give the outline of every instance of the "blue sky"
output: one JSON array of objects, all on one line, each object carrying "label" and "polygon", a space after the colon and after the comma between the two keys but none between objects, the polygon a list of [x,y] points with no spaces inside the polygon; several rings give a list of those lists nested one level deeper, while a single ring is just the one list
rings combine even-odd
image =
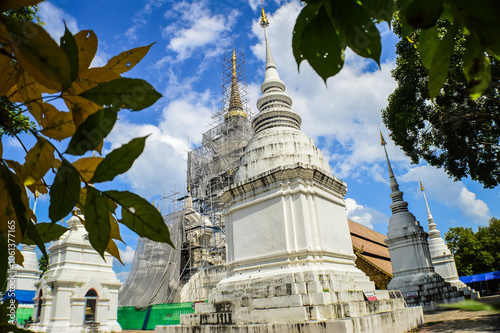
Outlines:
[{"label": "blue sky", "polygon": [[[111,57],[125,50],[155,42],[149,54],[125,76],[147,79],[164,97],[146,111],[133,113],[123,110],[103,149],[108,152],[135,137],[150,134],[145,151],[128,173],[116,179],[110,186],[117,189],[129,189],[156,203],[161,202],[161,208],[165,213],[172,209],[169,200],[160,201],[161,195],[185,191],[186,167],[186,151],[199,144],[213,113],[221,108],[222,54],[234,45],[245,53],[250,106],[255,113],[264,71],[263,31],[258,24],[260,0],[184,1],[152,0],[54,1],[42,2],[40,15],[47,30],[57,41],[64,31],[63,18],[73,34],[84,29],[94,30],[99,39],[99,49],[93,65],[102,66]],[[377,125],[382,126],[393,168],[410,210],[427,230],[425,206],[418,182],[420,177],[424,185],[434,219],[442,235],[451,227],[462,226],[475,228],[486,223],[491,216],[500,217],[500,189],[486,190],[479,184],[466,179],[460,182],[450,181],[444,171],[424,164],[412,165],[399,148],[395,147],[382,123],[380,110],[387,105],[387,98],[397,85],[389,74],[395,65],[394,46],[397,40],[385,24],[380,26],[383,38],[382,69],[376,70],[373,62],[357,57],[351,52],[346,52],[346,64],[341,72],[325,84],[304,61],[299,73],[292,54],[291,43],[292,29],[301,6],[299,1],[269,1],[264,2],[270,23],[269,34],[272,51],[281,77],[294,104],[294,109],[302,115],[302,131],[313,138],[330,163],[333,174],[346,182],[348,186],[346,201],[350,218],[385,234],[387,230],[390,203],[387,168]],[[121,279],[125,280],[138,238],[122,226],[122,234],[126,244],[118,244],[126,265],[114,264]],[[4,143],[4,155],[23,162],[21,147],[14,141],[7,138]],[[37,213],[38,221],[47,221],[48,195],[38,200]]]}]

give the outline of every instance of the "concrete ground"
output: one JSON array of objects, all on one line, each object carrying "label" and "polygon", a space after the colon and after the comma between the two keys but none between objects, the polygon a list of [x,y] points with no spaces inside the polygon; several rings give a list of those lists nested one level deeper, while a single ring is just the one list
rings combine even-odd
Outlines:
[{"label": "concrete ground", "polygon": [[[445,310],[424,315],[425,325],[410,332],[414,333],[481,333],[500,332],[500,312],[483,311],[454,310]],[[482,297],[479,301],[486,304],[500,304],[500,295],[493,295],[495,296]]]},{"label": "concrete ground", "polygon": [[[476,311],[456,310],[445,310],[424,315],[425,323],[422,327],[412,330],[411,333],[490,333],[495,332],[500,333],[500,312],[482,311]],[[500,304],[500,295],[496,295],[480,298],[480,302],[487,304]],[[153,331],[124,330],[123,333],[128,333],[151,332]]]}]

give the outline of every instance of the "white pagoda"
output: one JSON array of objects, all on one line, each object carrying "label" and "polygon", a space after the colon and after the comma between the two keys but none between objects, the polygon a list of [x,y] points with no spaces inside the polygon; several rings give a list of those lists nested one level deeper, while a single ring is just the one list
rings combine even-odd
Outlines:
[{"label": "white pagoda", "polygon": [[96,330],[100,332],[121,332],[121,328],[117,321],[118,293],[122,284],[117,278],[115,273],[112,269],[112,256],[106,253],[105,260],[93,249],[88,240],[88,235],[80,219],[84,218],[76,208],[73,216],[66,222],[70,229],[49,247],[49,269],[37,283],[37,287],[33,319],[35,323],[28,328],[34,332],[61,333],[81,333]]},{"label": "white pagoda", "polygon": [[261,86],[262,95],[257,102],[259,113],[253,120],[254,135],[246,147],[235,175],[235,183],[227,188],[222,198],[225,204],[228,276],[217,284],[207,303],[197,304],[195,314],[182,316],[179,326],[157,326],[157,332],[277,332],[405,332],[423,323],[422,307],[406,308],[402,298],[391,298],[388,290],[378,290],[365,274],[356,267],[346,214],[344,196],[347,190],[345,183],[332,175],[330,166],[312,140],[300,130],[301,118],[292,108],[292,99],[285,91],[285,85],[279,76],[272,56],[267,33],[268,22],[263,9],[261,23],[264,29],[266,48],[266,64],[265,79]]}]

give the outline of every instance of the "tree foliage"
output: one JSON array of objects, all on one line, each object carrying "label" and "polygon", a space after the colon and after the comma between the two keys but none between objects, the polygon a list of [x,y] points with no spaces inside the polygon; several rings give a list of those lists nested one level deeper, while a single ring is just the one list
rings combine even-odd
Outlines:
[{"label": "tree foliage", "polygon": [[458,272],[460,276],[464,276],[483,273],[500,270],[500,219],[491,218],[487,227],[480,226],[477,232],[473,232],[472,228],[457,227],[448,229],[450,230],[444,235],[448,246],[454,255]]},{"label": "tree foliage", "polygon": [[[463,69],[467,82],[467,90],[471,97],[478,98],[487,87],[491,79],[490,60],[485,54],[487,52],[500,60],[500,30],[497,23],[500,12],[500,3],[496,0],[480,0],[472,2],[467,0],[374,0],[303,0],[306,4],[297,19],[293,34],[292,44],[295,58],[298,65],[306,59],[314,70],[325,80],[339,72],[343,66],[345,48],[348,47],[360,56],[373,59],[379,64],[381,51],[380,33],[376,24],[384,21],[390,23],[394,16],[400,18],[402,38],[410,37],[415,31],[421,30],[420,49],[422,62],[429,71],[429,88],[432,99],[438,95],[446,79],[453,49],[453,41],[458,34],[463,34],[466,46]],[[436,24],[440,19],[449,23],[449,28],[445,34],[440,33]]]},{"label": "tree foliage", "polygon": [[[120,77],[131,69],[148,53],[151,44],[123,52],[109,60],[103,67],[89,68],[96,53],[98,41],[93,31],[85,30],[73,35],[67,28],[58,45],[40,25],[30,21],[19,21],[8,15],[0,14],[0,70],[1,75],[0,94],[7,102],[9,115],[16,117],[27,115],[37,123],[33,127],[21,125],[37,140],[32,147],[26,148],[24,161],[5,159],[0,142],[0,285],[4,284],[6,272],[9,265],[8,250],[20,244],[36,244],[45,256],[46,252],[44,244],[60,237],[67,229],[56,223],[69,214],[75,206],[81,209],[91,245],[103,256],[105,251],[120,260],[119,252],[114,240],[121,240],[118,222],[126,225],[140,236],[171,244],[169,230],[158,210],[144,199],[130,192],[109,190],[103,191],[98,188],[99,184],[112,181],[115,177],[127,171],[144,149],[146,137],[133,139],[127,144],[110,152],[107,156],[83,156],[94,151],[101,153],[103,141],[113,128],[120,110],[141,111],[154,103],[162,96],[145,80]],[[50,195],[49,215],[51,222],[39,222],[29,207],[28,192]],[[3,1],[0,6],[0,12],[18,9],[22,6],[37,4],[37,0]],[[2,131],[11,135],[10,127],[16,127],[13,118],[4,118],[2,113]],[[56,100],[66,104],[67,110],[59,110],[55,105]],[[16,247],[15,252],[16,262],[22,263],[22,256]],[[51,184],[48,180],[51,172],[54,176]]]},{"label": "tree foliage", "polygon": [[[451,55],[448,76],[438,96],[432,100],[428,87],[431,83],[429,76],[430,71],[422,64],[420,52],[422,34],[415,33],[409,38],[402,38],[397,45],[397,68],[391,73],[399,85],[390,96],[388,107],[383,110],[383,121],[391,133],[391,137],[411,159],[412,163],[418,163],[420,159],[424,159],[431,165],[444,168],[449,175],[457,180],[467,176],[481,183],[488,189],[497,186],[500,182],[500,64],[493,56],[487,56],[491,61],[492,80],[482,96],[474,100],[469,99],[467,78],[464,73],[464,59],[466,51],[464,47],[467,42],[464,36],[457,35],[453,43],[453,51]],[[401,33],[400,23],[395,22],[395,33]],[[439,27],[444,33],[449,26],[443,23]]]}]

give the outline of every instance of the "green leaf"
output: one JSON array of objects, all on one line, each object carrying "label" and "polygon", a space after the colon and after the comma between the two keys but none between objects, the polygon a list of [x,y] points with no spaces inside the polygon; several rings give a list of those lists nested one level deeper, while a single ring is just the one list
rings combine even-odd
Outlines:
[{"label": "green leaf", "polygon": [[90,181],[90,183],[96,183],[109,181],[113,180],[116,176],[125,172],[131,167],[133,163],[140,155],[144,149],[146,137],[135,138],[128,143],[110,152],[98,165],[93,176]]},{"label": "green leaf", "polygon": [[103,108],[88,116],[86,120],[78,127],[75,133],[72,137],[65,153],[79,156],[90,150],[94,150],[111,131],[117,119],[117,111],[113,108]]},{"label": "green leaf", "polygon": [[26,235],[26,236],[28,236],[23,238],[23,243],[28,245],[32,245],[36,244],[39,248],[44,256],[48,256],[43,239],[41,237],[37,228],[31,220],[28,224]]},{"label": "green leaf", "polygon": [[472,36],[468,36],[466,42],[463,63],[464,71],[467,81],[467,88],[470,98],[474,100],[481,96],[490,84],[492,78],[491,73],[491,62],[488,56],[484,52],[482,47],[477,39]]},{"label": "green leaf", "polygon": [[156,102],[162,95],[155,90],[149,83],[142,79],[121,78],[110,81],[99,83],[97,86],[85,91],[79,95],[99,105],[114,106],[122,108],[130,109],[134,111],[138,111],[150,106]]},{"label": "green leaf", "polygon": [[428,70],[430,69],[435,55],[441,40],[439,36],[437,27],[431,27],[433,28],[423,30],[421,31],[419,41],[418,50],[420,54],[420,59],[422,63]]},{"label": "green leaf", "polygon": [[443,10],[443,4],[444,0],[413,0],[407,8],[405,12],[405,16],[407,21],[413,28],[418,29],[426,29],[431,27],[435,25]]},{"label": "green leaf", "polygon": [[429,90],[431,98],[437,97],[448,76],[448,71],[450,64],[450,57],[453,51],[453,43],[456,32],[455,26],[450,26],[443,39],[441,41],[437,35],[437,29],[433,28],[427,30],[423,30],[420,36],[419,45],[419,49],[421,56],[422,62],[429,71]]},{"label": "green leaf", "polygon": [[70,65],[71,83],[78,78],[79,70],[79,60],[78,47],[75,38],[71,32],[67,28],[65,23],[65,31],[64,35],[60,40],[60,45],[61,49],[65,52],[69,60]]},{"label": "green leaf", "polygon": [[302,29],[300,48],[304,57],[323,80],[326,82],[326,79],[336,74],[342,69],[344,62],[344,53],[345,47],[338,37],[337,31],[334,26],[332,21],[326,12],[325,8],[321,7],[316,14],[309,18],[309,23]]},{"label": "green leaf", "polygon": [[159,211],[150,203],[137,195],[127,191],[120,191],[113,190],[104,192],[104,193],[122,207],[122,218],[120,222],[136,233],[141,237],[145,237],[154,241],[167,243],[174,246],[170,239],[170,235],[169,230],[164,221]]},{"label": "green leaf", "polygon": [[321,5],[320,3],[312,3],[306,5],[302,10],[297,19],[294,28],[292,39],[292,45],[294,57],[299,68],[302,61],[305,60],[302,49],[302,35],[304,28],[308,25],[310,21],[316,14]]},{"label": "green leaf", "polygon": [[80,190],[80,179],[77,170],[65,159],[63,159],[61,165],[58,170],[49,192],[50,198],[49,217],[53,223],[60,220],[70,213],[78,201]]},{"label": "green leaf", "polygon": [[370,58],[377,62],[380,68],[381,43],[381,39],[379,31],[368,12],[358,3],[351,0],[346,0],[342,1],[331,1],[331,11],[334,22],[340,33],[340,39],[356,53],[361,56],[366,58]]},{"label": "green leaf", "polygon": [[32,22],[26,21],[18,21],[8,18],[2,17],[1,21],[4,23],[9,33],[9,40],[17,61],[32,75],[34,79],[46,87],[60,91],[63,87],[69,87],[71,83],[71,70],[69,60],[66,54],[42,27]]},{"label": "green leaf", "polygon": [[393,17],[394,9],[394,0],[363,0],[362,3],[363,6],[371,16],[379,22],[385,21],[390,25]]},{"label": "green leaf", "polygon": [[[69,229],[62,226],[58,224],[49,222],[43,222],[35,224],[34,225],[42,242],[45,243],[51,242],[61,237],[65,232],[69,230]],[[26,238],[23,239],[23,243],[29,245],[35,245],[31,243],[29,244],[25,242]]]},{"label": "green leaf", "polygon": [[22,235],[24,235],[28,225],[28,220],[27,209],[22,199],[22,194],[21,190],[14,180],[11,172],[7,166],[6,166],[3,161],[0,164],[0,173],[5,182],[5,185],[16,215],[18,220],[16,221],[19,225],[20,229]]},{"label": "green leaf", "polygon": [[110,209],[108,199],[95,189],[91,187],[87,187],[87,194],[85,204],[85,227],[88,232],[90,242],[94,249],[104,258],[104,253],[108,246],[110,239],[111,225],[110,227],[109,215]]}]

